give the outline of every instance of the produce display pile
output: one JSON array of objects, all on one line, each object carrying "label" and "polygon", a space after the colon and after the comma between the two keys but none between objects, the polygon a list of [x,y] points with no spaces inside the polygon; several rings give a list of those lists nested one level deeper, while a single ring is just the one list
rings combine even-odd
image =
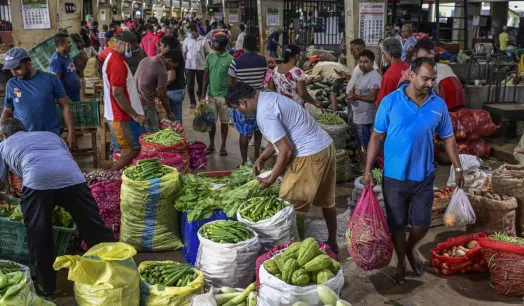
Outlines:
[{"label": "produce display pile", "polygon": [[336,114],[325,112],[316,118],[316,120],[320,123],[327,125],[342,125],[345,123],[343,119],[342,119]]},{"label": "produce display pile", "polygon": [[[23,271],[20,267],[20,266],[12,262],[0,262],[0,277],[1,279],[1,276],[10,273],[17,272],[21,271],[22,273]],[[1,284],[4,282],[2,281],[4,280],[0,279],[0,285]]]},{"label": "produce display pile", "polygon": [[[231,218],[236,217],[237,210],[249,199],[254,197],[275,196],[279,195],[280,183],[280,179],[267,189],[261,190],[259,181],[252,178],[252,168],[248,166],[242,166],[232,172],[230,176],[212,178],[202,175],[195,175],[189,174],[181,176],[182,188],[178,191],[175,203],[176,210],[188,213],[188,221],[193,222],[211,217],[214,210],[221,209]],[[221,188],[213,188],[219,186]]]},{"label": "produce display pile", "polygon": [[[72,228],[74,223],[71,215],[60,206],[55,206],[52,215],[52,220],[53,226],[68,228]],[[12,205],[10,209],[2,209],[2,217],[6,218],[12,221],[18,221],[24,223],[22,211],[21,207],[18,203],[18,200],[10,199]]]},{"label": "produce display pile", "polygon": [[[11,288],[15,288],[14,286],[19,284],[22,280],[25,273],[20,270],[6,273],[0,275],[0,293],[2,296],[6,295]],[[19,292],[15,292],[11,291],[8,293],[11,295],[15,295]]]},{"label": "produce display pile", "polygon": [[[324,80],[319,82],[315,82],[312,84],[306,86],[309,93],[314,99],[322,103],[324,108],[328,108],[330,104],[330,92],[333,85],[330,81]],[[336,98],[339,109],[345,109],[347,106],[345,90]],[[341,88],[345,89],[346,88],[348,81],[344,81],[344,82]]]},{"label": "produce display pile", "polygon": [[100,169],[88,173],[84,173],[88,186],[90,186],[97,183],[106,182],[118,182],[122,180],[122,175],[123,171],[109,171],[101,170]]},{"label": "produce display pile", "polygon": [[510,243],[524,247],[524,239],[517,237],[508,236],[507,234],[503,233],[497,233],[495,234],[490,236],[491,239],[503,242]]},{"label": "produce display pile", "polygon": [[137,161],[135,168],[125,171],[126,176],[136,181],[148,180],[155,178],[159,178],[173,171],[173,170],[169,168],[162,165],[159,158],[153,159],[145,159]]},{"label": "produce display pile", "polygon": [[255,291],[255,283],[251,283],[245,290],[239,291],[233,288],[227,287],[222,287],[214,296],[216,302],[218,306],[257,306],[257,295]]},{"label": "produce display pile", "polygon": [[181,142],[185,140],[184,139],[180,134],[176,132],[172,129],[164,129],[154,133],[143,137],[143,140],[153,143],[165,146],[170,146]]},{"label": "produce display pile", "polygon": [[322,251],[319,247],[317,241],[312,238],[307,238],[302,242],[297,242],[293,243],[281,254],[277,255],[270,260],[264,262],[264,268],[271,274],[289,284],[297,286],[305,286],[318,284],[322,284],[335,276],[341,268],[340,264]]},{"label": "produce display pile", "polygon": [[187,264],[169,263],[156,263],[148,266],[141,272],[141,276],[143,280],[152,285],[160,285],[174,287],[185,287],[197,278],[197,274],[192,266]]},{"label": "produce display pile", "polygon": [[259,197],[257,198],[253,198],[239,210],[241,216],[249,221],[254,222],[258,222],[267,219],[271,217],[280,211],[284,208],[290,206],[283,201],[273,197]]},{"label": "produce display pile", "polygon": [[225,221],[218,221],[211,223],[206,224],[202,227],[200,231],[202,236],[217,243],[237,243],[251,239],[254,235],[252,231],[243,224],[236,221],[229,220]]},{"label": "produce display pile", "polygon": [[468,252],[478,244],[479,243],[475,240],[471,240],[466,244],[462,245],[454,246],[450,249],[445,249],[442,253],[442,255],[446,257],[461,256],[465,256],[467,252]]},{"label": "produce display pile", "polygon": [[449,198],[453,195],[454,191],[454,188],[452,187],[448,187],[441,189],[435,192],[434,194],[434,198]]}]

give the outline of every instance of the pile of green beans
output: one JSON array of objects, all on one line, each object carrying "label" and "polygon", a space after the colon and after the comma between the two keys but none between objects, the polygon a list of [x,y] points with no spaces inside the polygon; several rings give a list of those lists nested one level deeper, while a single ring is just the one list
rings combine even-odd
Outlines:
[{"label": "pile of green beans", "polygon": [[228,220],[226,221],[217,221],[213,223],[209,223],[204,225],[201,229],[201,235],[206,238],[218,243],[237,243],[251,239],[253,236],[253,232],[240,222]]},{"label": "pile of green beans", "polygon": [[319,116],[318,115],[317,121],[320,123],[327,125],[342,125],[344,124],[344,120],[339,117],[338,115],[330,113],[324,113]]},{"label": "pile of green beans", "polygon": [[152,143],[159,144],[165,146],[170,146],[176,144],[180,142],[184,139],[181,135],[177,133],[172,129],[168,128],[168,129],[161,130],[157,132],[143,137],[143,140]]},{"label": "pile of green beans", "polygon": [[167,263],[158,263],[147,266],[141,273],[142,278],[148,283],[152,285],[160,285],[174,287],[185,287],[197,278],[197,273],[195,272],[193,267],[187,264]]},{"label": "pile of green beans", "polygon": [[273,216],[280,211],[285,207],[289,206],[282,201],[277,199],[276,197],[261,197],[259,198],[253,198],[246,204],[243,207],[240,211],[240,215],[245,219],[252,222],[256,222],[267,219]]},{"label": "pile of green beans", "polygon": [[172,170],[162,165],[159,158],[155,158],[151,159],[146,159],[140,160],[136,163],[136,167],[132,169],[125,171],[126,176],[136,181],[147,180],[155,178],[159,178],[173,171]]}]

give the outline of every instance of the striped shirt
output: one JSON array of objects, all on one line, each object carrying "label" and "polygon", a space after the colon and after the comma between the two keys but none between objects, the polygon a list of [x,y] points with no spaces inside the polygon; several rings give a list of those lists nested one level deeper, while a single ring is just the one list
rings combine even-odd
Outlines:
[{"label": "striped shirt", "polygon": [[238,81],[241,81],[246,83],[253,87],[255,90],[259,90],[263,89],[263,85],[266,72],[268,68],[267,62],[265,57],[256,53],[249,52],[243,54],[239,57],[231,62],[229,69],[229,76],[234,78]]}]

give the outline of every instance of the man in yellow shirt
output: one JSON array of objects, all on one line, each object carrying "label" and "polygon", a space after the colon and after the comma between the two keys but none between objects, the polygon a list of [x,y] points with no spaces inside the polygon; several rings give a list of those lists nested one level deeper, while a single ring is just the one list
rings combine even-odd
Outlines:
[{"label": "man in yellow shirt", "polygon": [[499,34],[499,39],[500,51],[505,51],[509,43],[509,40],[508,27],[506,26],[503,27],[503,32]]}]

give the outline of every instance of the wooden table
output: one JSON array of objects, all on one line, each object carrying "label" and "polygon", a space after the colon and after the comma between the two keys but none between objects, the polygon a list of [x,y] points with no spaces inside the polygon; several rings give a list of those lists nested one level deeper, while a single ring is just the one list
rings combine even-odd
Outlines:
[{"label": "wooden table", "polygon": [[510,103],[491,103],[489,104],[484,104],[483,108],[490,113],[495,123],[501,126],[501,131],[503,136],[508,139],[516,137],[516,121],[524,121],[524,104]]},{"label": "wooden table", "polygon": [[108,159],[108,155],[107,153],[108,149],[107,134],[109,127],[107,122],[104,117],[104,92],[103,83],[99,82],[95,84],[95,96],[99,96],[100,106],[100,119],[101,123],[100,127],[100,158],[102,162]]},{"label": "wooden table", "polygon": [[[72,151],[71,152],[73,156],[93,156],[93,167],[98,169],[99,163],[98,156],[97,135],[99,127],[95,126],[91,127],[75,127],[75,133],[78,135],[82,135],[91,134],[91,148],[79,148]],[[64,128],[64,132],[68,132],[67,128]]]}]

